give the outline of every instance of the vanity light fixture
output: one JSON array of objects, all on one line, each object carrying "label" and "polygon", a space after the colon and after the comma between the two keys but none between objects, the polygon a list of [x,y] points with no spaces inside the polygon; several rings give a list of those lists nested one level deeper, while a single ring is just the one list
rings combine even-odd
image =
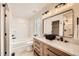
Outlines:
[{"label": "vanity light fixture", "polygon": [[46,10],[48,11],[45,11],[42,15],[46,14],[50,11]]},{"label": "vanity light fixture", "polygon": [[56,5],[55,8],[58,8],[63,6],[67,4],[65,3],[60,3]]}]

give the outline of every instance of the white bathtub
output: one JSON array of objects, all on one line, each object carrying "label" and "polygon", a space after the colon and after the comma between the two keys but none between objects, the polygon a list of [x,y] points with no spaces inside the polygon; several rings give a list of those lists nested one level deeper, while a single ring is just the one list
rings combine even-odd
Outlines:
[{"label": "white bathtub", "polygon": [[29,39],[28,41],[24,41],[16,42],[12,43],[12,52],[18,53],[16,52],[26,51],[24,50],[28,51],[31,51],[32,50],[33,40],[31,39],[32,40]]}]

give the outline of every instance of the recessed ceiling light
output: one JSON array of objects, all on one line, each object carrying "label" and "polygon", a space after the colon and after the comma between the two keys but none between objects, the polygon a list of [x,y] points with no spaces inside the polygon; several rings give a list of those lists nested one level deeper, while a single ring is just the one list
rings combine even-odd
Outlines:
[{"label": "recessed ceiling light", "polygon": [[36,13],[38,11],[34,10],[33,9],[33,13]]}]

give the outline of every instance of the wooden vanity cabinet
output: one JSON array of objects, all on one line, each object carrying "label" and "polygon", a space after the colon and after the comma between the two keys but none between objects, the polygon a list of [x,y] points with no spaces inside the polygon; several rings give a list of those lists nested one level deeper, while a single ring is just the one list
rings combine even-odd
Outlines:
[{"label": "wooden vanity cabinet", "polygon": [[42,56],[43,54],[43,43],[38,40],[34,39],[33,42],[33,47],[34,55],[37,56]]},{"label": "wooden vanity cabinet", "polygon": [[37,56],[70,56],[70,55],[62,51],[51,46],[36,39],[34,39],[33,47],[34,55]]}]

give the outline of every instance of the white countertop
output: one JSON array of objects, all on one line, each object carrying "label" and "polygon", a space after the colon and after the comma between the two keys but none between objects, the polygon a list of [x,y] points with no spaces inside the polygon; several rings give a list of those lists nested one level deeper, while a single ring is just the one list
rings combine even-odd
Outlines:
[{"label": "white countertop", "polygon": [[38,40],[39,40],[47,44],[60,50],[70,55],[74,55],[72,56],[76,55],[79,56],[79,45],[71,43],[70,42],[66,43],[60,41],[54,40],[48,40],[43,37],[33,37],[36,38]]}]

